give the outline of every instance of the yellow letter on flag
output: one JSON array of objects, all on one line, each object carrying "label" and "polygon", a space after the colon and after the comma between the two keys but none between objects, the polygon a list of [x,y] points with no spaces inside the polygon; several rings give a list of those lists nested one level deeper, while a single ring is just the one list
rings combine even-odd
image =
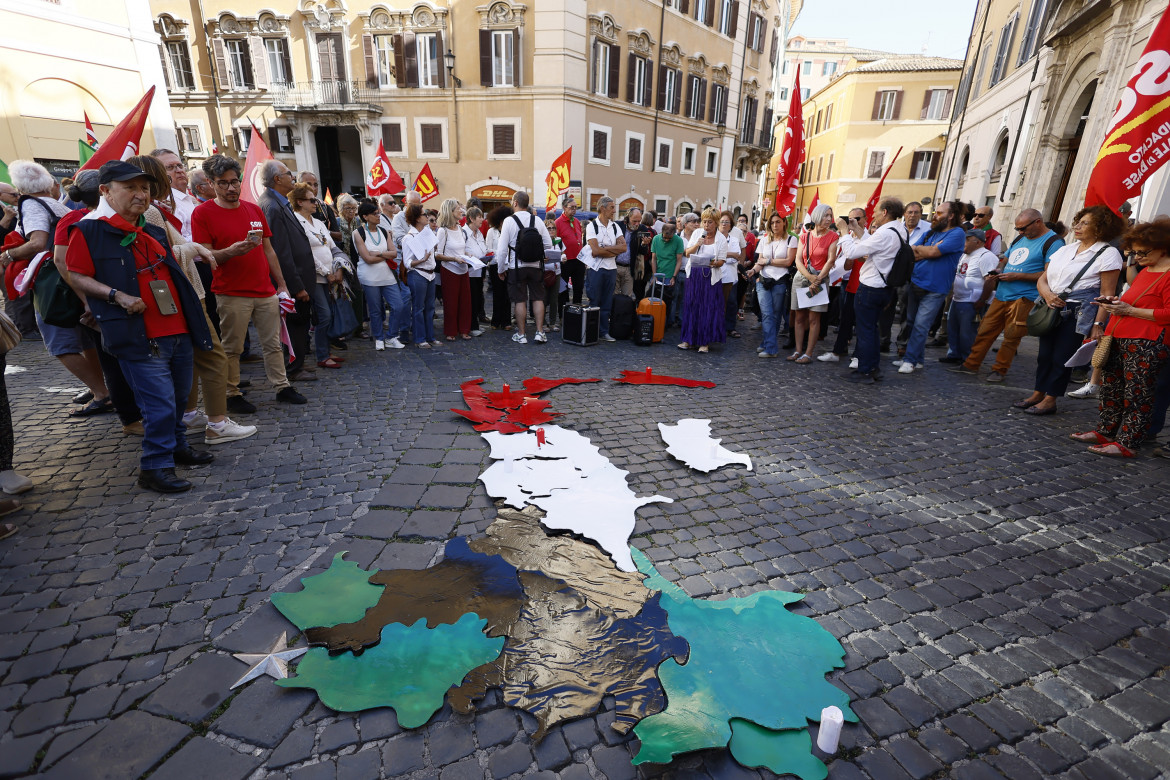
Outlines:
[{"label": "yellow letter on flag", "polygon": [[554,161],[549,173],[546,178],[546,210],[550,212],[556,208],[558,196],[569,187],[570,180],[571,160],[572,147],[571,146]]}]

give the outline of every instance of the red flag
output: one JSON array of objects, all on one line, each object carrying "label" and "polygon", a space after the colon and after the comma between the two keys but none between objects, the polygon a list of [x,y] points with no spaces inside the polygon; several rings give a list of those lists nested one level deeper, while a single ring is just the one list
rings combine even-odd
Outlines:
[{"label": "red flag", "polygon": [[569,187],[571,164],[571,156],[572,148],[571,146],[554,161],[546,178],[546,209],[549,213],[556,208],[558,196]]},{"label": "red flag", "polygon": [[153,85],[126,117],[115,127],[101,147],[79,170],[98,169],[106,162],[114,160],[123,160],[138,154],[141,137],[144,131],[149,109],[155,90]]},{"label": "red flag", "polygon": [[260,132],[256,127],[252,125],[245,163],[241,199],[257,205],[260,194],[265,190],[262,175],[262,164],[273,157]]},{"label": "red flag", "polygon": [[367,175],[367,190],[370,196],[377,196],[383,194],[396,194],[406,191],[405,183],[393,168],[384,149],[384,143],[380,140],[375,159]]},{"label": "red flag", "polygon": [[325,197],[323,201],[325,205],[332,207],[334,204],[330,189],[327,186]]},{"label": "red flag", "polygon": [[1167,79],[1170,74],[1170,12],[1164,11],[1131,75],[1119,101],[1089,179],[1084,206],[1104,205],[1117,212],[1122,203],[1141,193],[1142,184],[1166,162],[1170,147],[1170,98],[1167,92]]},{"label": "red flag", "polygon": [[775,205],[776,211],[780,216],[785,217],[793,213],[799,187],[799,171],[805,159],[805,149],[800,80],[800,73],[798,68],[794,81],[780,163],[777,170]]},{"label": "red flag", "polygon": [[438,188],[430,169],[428,162],[416,177],[414,189],[420,193],[421,197],[421,202],[425,202],[433,198],[438,196]]},{"label": "red flag", "polygon": [[86,132],[86,143],[96,151],[100,146],[92,125],[87,113],[83,112]]},{"label": "red flag", "polygon": [[883,184],[885,180],[901,152],[903,147],[900,147],[887,167],[874,191],[865,207],[866,221],[867,225],[872,222],[873,214],[879,201]]},{"label": "red flag", "polygon": [[804,229],[804,225],[811,221],[811,216],[812,212],[819,204],[819,187],[815,190],[813,199],[810,203],[805,215],[803,222],[800,227],[803,232]]}]

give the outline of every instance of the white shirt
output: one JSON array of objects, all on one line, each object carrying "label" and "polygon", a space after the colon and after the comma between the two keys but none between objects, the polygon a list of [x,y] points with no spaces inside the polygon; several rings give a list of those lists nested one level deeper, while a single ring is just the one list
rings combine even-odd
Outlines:
[{"label": "white shirt", "polygon": [[861,268],[859,282],[871,288],[883,288],[887,286],[882,276],[888,276],[902,242],[906,237],[906,227],[900,220],[883,224],[868,238],[853,243],[843,255],[848,259],[868,258]]},{"label": "white shirt", "polygon": [[[1100,289],[1100,276],[1102,272],[1120,270],[1123,266],[1123,259],[1118,250],[1103,242],[1097,242],[1084,251],[1079,251],[1080,242],[1075,241],[1058,249],[1053,253],[1045,270],[1049,287],[1055,295],[1063,293],[1080,271],[1096,256],[1089,268],[1076,283],[1073,292]],[[1100,255],[1096,254],[1103,247],[1107,247]]]},{"label": "white shirt", "polygon": [[[438,245],[435,253],[447,256],[464,257],[469,254],[466,237],[461,226],[457,225],[454,229],[440,228],[438,232]],[[459,262],[443,261],[442,265],[448,272],[460,275],[467,274],[469,270],[468,265]]]},{"label": "white shirt", "polygon": [[[598,248],[612,247],[616,245],[618,237],[624,235],[620,224],[613,220],[606,224],[599,217],[586,223],[585,240],[586,245],[592,238],[597,241]],[[617,270],[616,257],[605,257],[600,259],[599,270]]]},{"label": "white shirt", "polygon": [[[745,250],[747,242],[743,232],[738,226],[733,226],[726,240],[729,251],[736,251],[732,249],[737,242],[739,247],[738,252],[742,255]],[[735,283],[738,279],[738,273],[737,264],[742,257],[725,264],[722,268],[722,283]]]},{"label": "white shirt", "polygon": [[985,248],[981,247],[971,254],[963,254],[957,267],[953,288],[953,301],[960,303],[973,303],[978,301],[982,295],[984,286],[984,280],[988,272],[996,269],[999,261],[997,256]]},{"label": "white shirt", "polygon": [[[846,258],[846,251],[850,247],[858,240],[853,237],[851,233],[844,233],[838,240],[838,256],[834,264],[843,270],[843,274],[841,278],[842,283],[851,279],[852,269],[843,269]],[[864,229],[860,240],[864,240],[871,235],[868,229]]]},{"label": "white shirt", "polygon": [[789,253],[789,249],[797,246],[799,240],[792,236],[787,236],[777,240],[770,240],[764,237],[757,246],[757,262],[764,261],[768,263],[760,272],[761,277],[780,280],[789,274],[790,267],[778,267],[771,264],[771,260],[786,259]]},{"label": "white shirt", "polygon": [[403,240],[403,264],[406,269],[419,273],[427,281],[434,281],[436,264],[434,253],[438,238],[428,225],[420,231],[412,227]]},{"label": "white shirt", "polygon": [[[714,260],[727,260],[727,251],[728,245],[727,240],[720,232],[716,231],[713,244],[700,246],[696,251],[689,255],[687,262],[687,274],[689,278],[691,268],[698,267],[709,267]],[[691,240],[688,248],[702,244],[706,237],[705,229],[699,228],[692,233]],[[715,279],[722,278],[716,274]]]},{"label": "white shirt", "polygon": [[180,232],[186,241],[192,242],[191,223],[192,211],[201,202],[193,196],[172,187],[172,196],[175,206],[174,215],[182,224]]},{"label": "white shirt", "polygon": [[311,246],[318,283],[326,283],[326,277],[333,272],[333,263],[332,248],[334,244],[327,227],[321,221],[314,218],[306,218],[302,214],[294,212],[294,214],[304,230]]},{"label": "white shirt", "polygon": [[[473,229],[469,224],[463,227],[464,233],[468,237],[467,244],[467,254],[478,259],[484,260],[488,250],[483,234],[479,230]],[[474,278],[481,278],[485,269],[481,267],[470,270],[470,276]]]},{"label": "white shirt", "polygon": [[500,235],[495,252],[495,261],[500,273],[504,272],[511,267],[515,244],[517,240],[519,231],[516,216],[525,228],[535,226],[543,241],[545,251],[551,250],[553,245],[544,222],[533,214],[526,211],[518,211],[513,215],[506,218],[501,226]]},{"label": "white shirt", "polygon": [[[393,270],[384,262],[370,264],[359,256],[356,270],[359,283],[364,286],[379,287],[392,285],[397,283],[397,279]],[[360,230],[353,230],[353,241],[363,240],[368,253],[386,252],[390,241],[389,234],[376,229],[371,231],[367,225],[362,225],[367,238],[362,239]]]}]

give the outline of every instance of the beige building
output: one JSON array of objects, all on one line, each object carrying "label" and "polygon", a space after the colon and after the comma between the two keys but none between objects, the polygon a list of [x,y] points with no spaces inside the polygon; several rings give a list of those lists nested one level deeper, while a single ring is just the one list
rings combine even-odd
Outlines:
[{"label": "beige building", "polygon": [[506,200],[517,189],[529,190],[543,206],[545,177],[554,158],[573,146],[572,187],[590,207],[603,195],[615,196],[623,206],[646,206],[670,213],[711,203],[750,211],[756,199],[758,172],[767,159],[772,123],[772,62],[794,17],[788,0],[634,0],[618,5],[590,0],[542,0],[538,3],[486,0],[482,3],[350,3],[334,0],[242,0],[226,10],[194,0],[150,0],[183,153],[193,163],[207,157],[213,138],[223,152],[243,155],[252,123],[265,134],[273,153],[294,168],[316,170],[331,192],[360,191],[380,140],[397,172],[409,183],[429,163],[442,197],[478,197],[490,203]]},{"label": "beige building", "polygon": [[[79,164],[78,141],[85,139],[84,115],[89,115],[99,139],[104,137],[129,112],[151,86],[163,82],[148,0],[123,0],[103,2],[88,0],[0,0],[0,70],[5,75],[0,84],[0,159],[10,163],[15,159],[35,159],[59,177],[71,176]],[[165,90],[160,87],[153,101],[141,146],[148,152],[157,145],[175,145],[174,124]]]},{"label": "beige building", "polygon": [[793,36],[788,39],[785,55],[781,64],[777,85],[777,119],[786,117],[797,73],[800,77],[803,101],[829,84],[839,73],[843,73],[851,64],[870,62],[892,54],[888,52],[851,47],[845,39],[811,38],[804,36]]},{"label": "beige building", "polygon": [[797,212],[802,215],[818,189],[820,201],[841,210],[864,206],[893,157],[902,149],[883,187],[883,194],[929,203],[933,196],[954,93],[959,81],[962,61],[913,55],[892,55],[868,62],[851,60],[844,71],[801,105],[805,122],[806,160],[800,176],[801,187],[797,202]]}]

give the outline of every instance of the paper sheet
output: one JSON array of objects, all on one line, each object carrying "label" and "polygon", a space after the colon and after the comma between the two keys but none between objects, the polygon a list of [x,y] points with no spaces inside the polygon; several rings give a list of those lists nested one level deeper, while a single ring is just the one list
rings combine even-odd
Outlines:
[{"label": "paper sheet", "polygon": [[828,286],[825,285],[820,288],[820,292],[810,298],[808,294],[809,288],[800,288],[796,296],[798,309],[805,309],[821,305],[827,305],[829,302],[829,293]]},{"label": "paper sheet", "polygon": [[1088,365],[1097,346],[1097,340],[1091,340],[1082,345],[1065,364],[1065,367],[1072,368]]},{"label": "paper sheet", "polygon": [[836,285],[847,273],[844,267],[844,259],[838,259],[831,269],[828,279],[830,285]]}]

